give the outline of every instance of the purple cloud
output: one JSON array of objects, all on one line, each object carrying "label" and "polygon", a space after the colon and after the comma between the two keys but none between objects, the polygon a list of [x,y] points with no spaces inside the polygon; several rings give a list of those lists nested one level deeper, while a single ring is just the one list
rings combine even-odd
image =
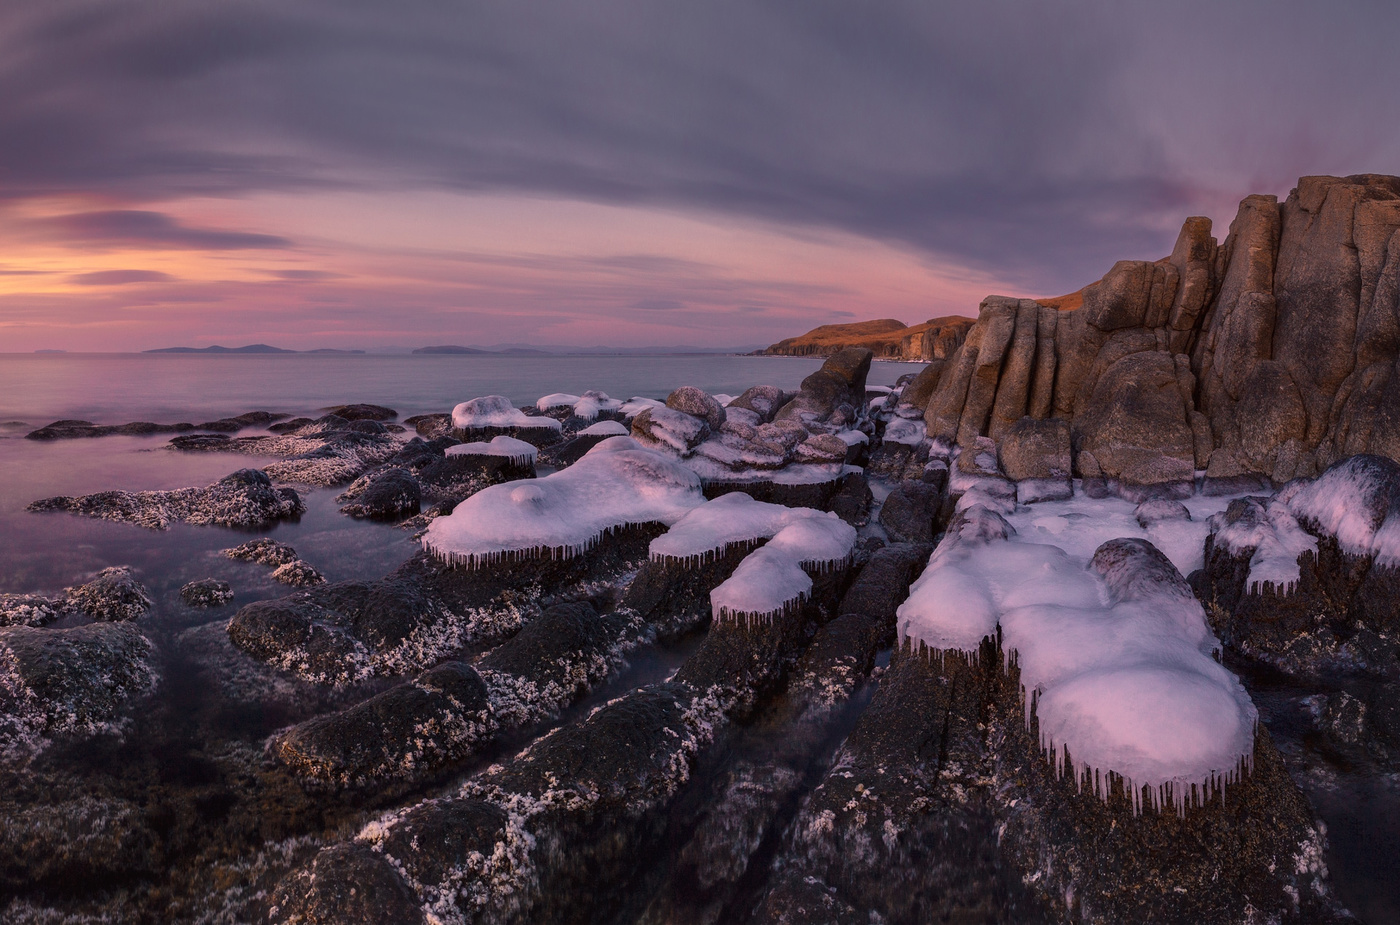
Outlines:
[{"label": "purple cloud", "polygon": [[108,244],[126,247],[144,247],[201,250],[277,249],[290,247],[291,241],[281,236],[192,227],[181,224],[163,213],[143,210],[108,210],[76,213],[37,220],[33,223],[72,244]]},{"label": "purple cloud", "polygon": [[126,270],[117,270],[97,271],[73,275],[68,278],[69,283],[85,286],[109,286],[156,282],[171,282],[177,278],[163,272],[146,270],[128,269]]}]

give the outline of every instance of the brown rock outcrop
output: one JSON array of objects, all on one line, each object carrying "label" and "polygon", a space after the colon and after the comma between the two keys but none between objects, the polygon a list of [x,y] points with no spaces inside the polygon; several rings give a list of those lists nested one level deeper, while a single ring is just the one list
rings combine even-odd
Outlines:
[{"label": "brown rock outcrop", "polygon": [[783,340],[761,351],[765,355],[800,356],[829,356],[841,350],[854,347],[868,349],[876,358],[917,361],[941,364],[959,348],[974,320],[960,316],[949,316],[930,320],[912,327],[893,319],[820,326],[800,336]]},{"label": "brown rock outcrop", "polygon": [[1217,245],[1209,218],[1187,218],[1171,254],[1159,261],[1120,261],[1100,280],[1073,296],[1039,301],[988,296],[958,349],[907,387],[904,400],[921,403],[930,437],[966,447],[982,436],[1000,440],[1019,419],[1063,418],[1072,424],[1076,473],[1145,486],[1189,480],[1195,470],[1227,485],[1313,475],[1340,457],[1369,452],[1400,459],[1400,177],[1304,177],[1283,203],[1262,194],[1245,198],[1223,244]]}]

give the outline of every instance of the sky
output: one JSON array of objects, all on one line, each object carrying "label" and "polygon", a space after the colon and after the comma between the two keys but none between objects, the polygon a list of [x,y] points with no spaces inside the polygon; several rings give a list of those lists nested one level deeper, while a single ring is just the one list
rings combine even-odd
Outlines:
[{"label": "sky", "polygon": [[1400,100],[1391,71],[1400,4],[1356,2],[873,2],[464,2],[8,0],[0,8],[0,352],[58,349],[106,351],[263,342],[296,349],[502,343],[737,346],[769,343],[821,324],[892,317],[910,324],[946,314],[973,315],[983,295],[1057,296],[1097,279],[1117,260],[1165,256],[1187,215],[1210,215],[1222,240],[1240,198],[1253,192],[1285,196],[1301,174],[1400,173]]}]

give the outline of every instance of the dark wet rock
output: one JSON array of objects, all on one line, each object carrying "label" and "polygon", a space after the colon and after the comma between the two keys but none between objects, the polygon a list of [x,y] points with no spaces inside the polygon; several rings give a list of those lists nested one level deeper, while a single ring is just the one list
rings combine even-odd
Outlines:
[{"label": "dark wet rock", "polygon": [[234,596],[230,583],[218,579],[208,578],[187,583],[179,589],[181,598],[188,606],[203,608],[221,606],[230,602]]},{"label": "dark wet rock", "polygon": [[259,411],[253,411],[229,418],[224,418],[195,425],[195,429],[213,431],[223,433],[231,433],[253,427],[265,428],[275,422],[288,418],[290,415]]},{"label": "dark wet rock", "polygon": [[564,442],[549,449],[543,458],[557,466],[566,466],[575,463],[594,447],[614,435],[606,434],[577,434]]},{"label": "dark wet rock", "polygon": [[118,425],[98,425],[83,420],[65,420],[57,421],[26,434],[27,439],[42,440],[92,438],[113,435],[140,436],[201,430],[229,433],[251,427],[263,427],[288,416],[264,411],[254,411],[234,417],[196,424],[187,423],[161,424],[150,422],[134,422]]},{"label": "dark wet rock", "polygon": [[150,663],[152,645],[132,623],[96,623],[65,629],[13,626],[0,628],[0,650],[4,667],[0,669],[0,740],[5,750],[34,748],[40,738],[62,734],[91,734],[110,728],[126,701],[149,690],[156,683],[156,673]]},{"label": "dark wet rock", "polygon": [[415,514],[420,510],[422,494],[419,482],[408,470],[401,468],[389,468],[365,477],[367,483],[357,488],[358,482],[336,500],[350,500],[341,508],[342,512],[354,517],[392,520]]},{"label": "dark wet rock", "polygon": [[299,516],[306,509],[296,491],[290,488],[275,488],[266,474],[258,470],[244,468],[204,488],[138,492],[112,491],[77,497],[55,497],[32,502],[26,510],[41,512],[61,511],[109,520],[132,523],[152,529],[165,530],[174,522],[237,527],[259,527]]},{"label": "dark wet rock", "polygon": [[345,710],[301,723],[271,738],[268,753],[299,776],[312,782],[351,787],[422,774],[469,754],[479,743],[494,735],[497,727],[485,683],[469,665],[450,661]]},{"label": "dark wet rock", "polygon": [[842,478],[839,489],[831,497],[828,503],[831,511],[853,526],[865,526],[869,521],[869,511],[874,499],[864,472],[850,472]]},{"label": "dark wet rock", "polygon": [[702,563],[657,560],[647,559],[622,593],[618,608],[620,612],[635,613],[651,627],[661,640],[672,640],[708,623],[711,616],[710,592],[725,580],[748,554],[761,544],[755,543],[733,543],[724,555],[706,559]]},{"label": "dark wet rock", "polygon": [[37,595],[0,594],[0,626],[43,626],[68,615],[77,614],[94,621],[119,622],[134,620],[146,614],[152,605],[148,592],[133,576],[129,567],[121,566],[102,570],[89,583],[66,589],[62,595],[53,598]]},{"label": "dark wet rock", "polygon": [[706,480],[703,485],[704,497],[711,499],[733,491],[741,491],[760,501],[779,504],[790,507],[809,507],[821,510],[831,510],[832,500],[845,484],[842,467],[833,465],[829,467],[829,479],[821,481],[790,483],[780,481],[776,478],[768,479],[751,476],[744,478],[737,477],[732,481],[717,478]]},{"label": "dark wet rock", "polygon": [[926,444],[908,444],[889,442],[882,442],[871,452],[866,469],[869,475],[892,481],[919,478],[928,461],[929,448]]},{"label": "dark wet rock", "polygon": [[990,769],[979,726],[985,687],[977,669],[965,662],[949,666],[943,676],[921,657],[900,652],[884,675],[874,699],[840,749],[830,769],[792,825],[777,864],[785,875],[758,906],[757,921],[781,921],[782,910],[790,906],[792,877],[804,878],[808,895],[826,894],[837,909],[852,907],[879,915],[885,921],[1043,921],[1041,906],[1025,894],[1018,875],[998,864],[991,800]]},{"label": "dark wet rock", "polygon": [[296,431],[303,427],[316,423],[313,419],[306,417],[297,417],[288,420],[282,421],[269,425],[266,429],[273,433],[282,435]]},{"label": "dark wet rock", "polygon": [[195,452],[204,451],[211,451],[218,452],[230,446],[230,437],[226,434],[192,434],[172,438],[169,445],[178,450]]},{"label": "dark wet rock", "polygon": [[921,481],[903,481],[889,495],[880,509],[879,522],[891,538],[897,542],[931,543],[940,529],[939,517],[946,496],[936,485]]},{"label": "dark wet rock", "polygon": [[388,576],[375,580],[332,583],[283,598],[246,605],[230,620],[229,635],[239,647],[255,657],[318,683],[344,684],[375,675],[399,675],[419,671],[447,657],[512,635],[552,603],[589,598],[631,574],[646,557],[647,545],[660,528],[639,527],[616,531],[586,555],[560,560],[547,559],[479,568],[451,567],[425,552],[414,556]]},{"label": "dark wet rock", "polygon": [[328,414],[332,414],[349,421],[374,421],[381,422],[391,420],[397,417],[397,411],[386,407],[370,404],[348,404],[325,409]]},{"label": "dark wet rock", "polygon": [[515,636],[483,657],[477,665],[490,690],[491,702],[502,727],[519,727],[553,716],[620,667],[626,654],[650,637],[644,620],[634,612],[622,611],[600,616],[589,602],[575,602],[551,606],[523,627]]},{"label": "dark wet rock", "polygon": [[415,415],[404,420],[405,424],[414,428],[415,432],[426,439],[431,439],[450,435],[452,431],[451,413],[435,413],[433,414]]},{"label": "dark wet rock", "polygon": [[774,386],[760,385],[751,387],[732,401],[728,407],[748,410],[758,415],[761,423],[769,423],[787,401],[791,399],[792,394]]},{"label": "dark wet rock", "polygon": [[386,925],[414,925],[428,922],[411,891],[380,853],[363,844],[351,843],[324,850],[307,867],[279,886],[272,900],[273,917],[277,921],[302,925],[331,925],[335,923],[382,923]]}]

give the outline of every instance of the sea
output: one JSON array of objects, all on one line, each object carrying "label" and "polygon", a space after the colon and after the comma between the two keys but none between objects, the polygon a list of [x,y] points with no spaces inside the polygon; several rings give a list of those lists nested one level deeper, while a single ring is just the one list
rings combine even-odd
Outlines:
[{"label": "sea", "polygon": [[[217,555],[220,550],[244,540],[225,528],[176,526],[162,533],[131,525],[58,514],[29,513],[25,506],[40,498],[113,490],[159,490],[206,485],[239,468],[259,465],[260,458],[237,454],[181,453],[167,449],[170,435],[122,436],[53,441],[26,440],[24,434],[56,420],[77,419],[100,424],[202,422],[258,409],[317,417],[328,407],[356,402],[384,405],[404,416],[449,411],[459,402],[485,395],[504,395],[520,407],[550,393],[600,390],[615,398],[662,397],[683,384],[735,396],[752,385],[767,384],[793,389],[822,363],[821,359],[697,354],[603,356],[247,354],[0,354],[0,592],[49,593],[83,581],[105,566],[131,565],[159,599],[174,602],[182,583],[212,576],[233,582],[237,605],[286,591],[255,570]],[[406,531],[341,516],[334,499],[341,489],[300,489],[309,508],[301,520],[258,532],[292,544],[332,580],[388,572],[417,548]],[[880,362],[873,365],[868,383],[892,386],[900,376],[922,369],[922,364]]]},{"label": "sea", "polygon": [[[822,363],[821,359],[686,354],[625,356],[358,355],[0,354],[0,593],[57,593],[109,566],[130,565],[155,602],[141,627],[162,648],[181,632],[211,620],[225,620],[242,604],[287,594],[264,567],[227,559],[220,551],[262,534],[290,544],[331,581],[385,575],[419,548],[411,533],[387,524],[353,520],[339,513],[335,489],[300,488],[308,509],[300,519],[248,534],[220,527],[174,526],[166,532],[64,514],[26,512],[26,506],[36,499],[117,489],[139,491],[206,485],[237,469],[263,464],[259,457],[169,450],[169,435],[42,441],[24,439],[26,433],[58,419],[79,419],[99,424],[201,422],[259,409],[315,417],[334,405],[357,402],[385,405],[404,416],[445,411],[470,398],[498,393],[523,406],[548,393],[601,390],[616,398],[663,397],[682,384],[734,395],[757,383],[793,389]],[[1297,776],[1331,831],[1331,870],[1346,903],[1367,922],[1400,922],[1400,782],[1391,777],[1353,776],[1303,761],[1311,769]],[[1295,692],[1270,677],[1245,677],[1279,747],[1297,757],[1307,751],[1308,724]],[[236,591],[232,605],[207,612],[188,609],[178,598],[181,585],[202,578],[226,579]],[[868,382],[888,386],[923,365],[882,361],[873,365]],[[157,697],[197,697],[190,684],[179,684],[173,664]]]}]

